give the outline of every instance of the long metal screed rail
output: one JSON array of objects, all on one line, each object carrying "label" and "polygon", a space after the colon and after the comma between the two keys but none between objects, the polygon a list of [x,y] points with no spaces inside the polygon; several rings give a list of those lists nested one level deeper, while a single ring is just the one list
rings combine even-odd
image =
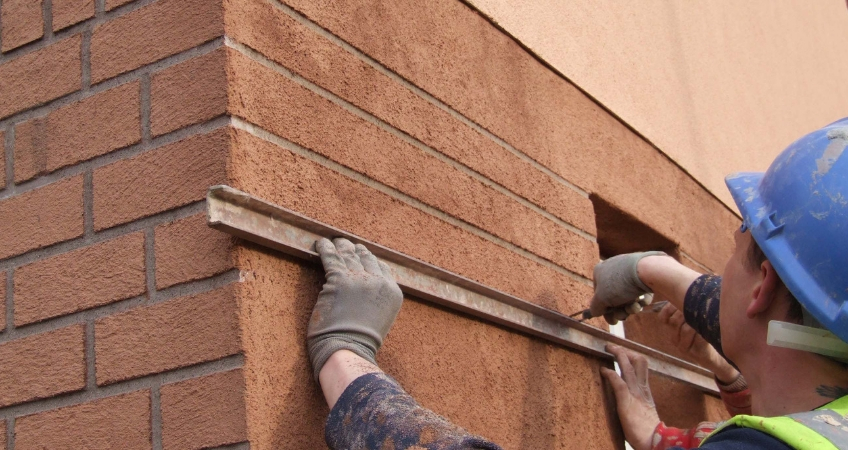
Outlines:
[{"label": "long metal screed rail", "polygon": [[406,295],[431,302],[561,345],[601,358],[612,360],[612,355],[603,350],[609,342],[645,355],[651,370],[686,383],[700,390],[718,395],[718,391],[711,373],[703,368],[643,345],[614,335],[559,313],[528,302],[343,231],[303,216],[290,210],[267,202],[228,186],[212,186],[207,193],[207,220],[210,227],[310,262],[320,264],[320,259],[314,249],[314,242],[320,238],[344,237],[355,243],[366,245],[373,254],[389,265],[400,288]]}]

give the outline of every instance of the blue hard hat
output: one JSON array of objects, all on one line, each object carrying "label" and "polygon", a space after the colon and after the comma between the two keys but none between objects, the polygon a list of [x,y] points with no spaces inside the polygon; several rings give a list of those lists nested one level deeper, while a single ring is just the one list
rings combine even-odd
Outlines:
[{"label": "blue hard hat", "polygon": [[778,156],[765,173],[738,173],[727,176],[725,180],[743,217],[743,227],[747,227],[787,288],[819,323],[844,341],[848,343],[848,151],[848,117],[806,135],[793,143]]}]

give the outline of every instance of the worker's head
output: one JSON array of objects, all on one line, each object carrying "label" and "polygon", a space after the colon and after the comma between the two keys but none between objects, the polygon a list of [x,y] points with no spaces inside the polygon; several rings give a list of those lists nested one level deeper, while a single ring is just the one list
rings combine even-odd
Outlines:
[{"label": "worker's head", "polygon": [[725,269],[722,293],[722,334],[734,342],[742,342],[745,331],[742,318],[764,318],[826,329],[848,343],[848,155],[842,156],[848,146],[848,117],[807,135],[792,144],[778,156],[765,173],[741,173],[728,176],[726,182],[743,217],[743,226],[735,234],[736,248]]}]

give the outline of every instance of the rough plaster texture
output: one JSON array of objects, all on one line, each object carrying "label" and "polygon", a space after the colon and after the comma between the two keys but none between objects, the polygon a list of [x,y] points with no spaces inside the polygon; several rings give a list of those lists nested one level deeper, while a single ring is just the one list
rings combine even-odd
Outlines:
[{"label": "rough plaster texture", "polygon": [[730,417],[720,399],[707,395],[676,380],[653,373],[649,381],[659,416],[667,425],[682,428],[692,428],[702,421],[720,421],[729,419]]},{"label": "rough plaster texture", "polygon": [[[201,202],[208,186],[224,182],[273,202],[545,307],[568,313],[584,307],[591,293],[591,268],[598,255],[627,243],[626,232],[638,234],[641,247],[662,246],[710,267],[720,267],[730,244],[724,233],[736,226],[734,216],[678,167],[469,8],[456,1],[287,1],[308,19],[273,0],[160,0],[117,8],[128,1],[105,0],[105,12],[86,25],[91,42],[65,31],[0,63],[0,119],[12,116],[0,132],[16,134],[8,153],[14,174],[0,200],[0,257],[13,278],[14,326],[25,325],[0,344],[0,352],[17,366],[11,379],[0,376],[0,408],[13,405],[20,432],[49,428],[56,444],[121,438],[125,425],[133,428],[127,447],[181,448],[220,446],[250,439],[251,448],[322,448],[326,407],[311,377],[302,336],[322,278],[320,269],[204,228]],[[427,406],[511,448],[593,448],[620,448],[622,438],[607,390],[598,374],[599,360],[409,298],[380,356],[380,363]],[[718,415],[715,400],[667,380],[659,380],[661,410],[692,423]],[[133,417],[107,430],[90,424],[114,407]],[[47,293],[64,288],[83,294],[58,304]],[[88,11],[86,0],[53,0],[54,13],[73,4]],[[73,431],[54,419],[70,414],[79,422]],[[675,395],[689,399],[694,407],[672,409]],[[71,97],[38,107],[80,89]]]},{"label": "rough plaster texture", "polygon": [[591,204],[576,191],[555,181],[528,162],[518,157],[449,113],[424,99],[413,91],[339,46],[328,37],[320,35],[269,2],[261,0],[227,0],[225,12],[226,30],[229,37],[260,52],[268,58],[362,109],[473,170],[506,187],[563,220],[589,233],[594,235],[594,222],[591,218]]},{"label": "rough plaster texture", "polygon": [[726,208],[716,206],[716,200],[670,161],[577,89],[537,61],[517,44],[464,4],[452,0],[416,1],[346,0],[338,2],[291,0],[286,3],[408,80],[468,117],[567,180],[601,197],[664,235],[673,236],[684,251],[711,268],[721,267],[731,250],[731,231],[738,226],[736,217]]},{"label": "rough plaster texture", "polygon": [[355,116],[271,70],[236,54],[231,59],[231,88],[241,93],[231,105],[232,112],[253,122],[277,135],[313,151],[353,170],[484,230],[580,275],[589,277],[598,255],[594,242],[571,232],[491,188],[368,122]]},{"label": "rough plaster texture", "polygon": [[662,150],[723,201],[735,209],[722,177],[731,172],[764,170],[776,154],[801,135],[847,115],[848,86],[844,81],[848,63],[842,56],[848,37],[848,11],[843,0],[804,2],[761,0],[757,1],[671,2],[659,0],[632,3],[588,0],[565,2],[554,0],[519,2],[504,0],[468,0],[555,69],[591,95]]},{"label": "rough plaster texture", "polygon": [[[597,361],[476,320],[412,300],[407,299],[377,361],[404,385],[422,404],[435,410],[471,431],[485,435],[501,443],[507,448],[572,448],[605,449],[614,447],[621,438],[607,408]],[[242,310],[244,323],[250,326],[245,331],[245,364],[249,433],[253,448],[323,448],[323,422],[328,410],[311,378],[302,336],[323,277],[319,268],[258,249],[247,248],[239,251],[240,263],[246,272],[245,295],[252,300],[245,303]]]},{"label": "rough plaster texture", "polygon": [[[456,2],[286,2],[427,92],[423,92],[376,66],[282,6],[258,0],[227,0],[224,15],[231,48],[226,52],[229,113],[240,118],[231,134],[229,178],[232,185],[296,211],[539,304],[568,313],[585,306],[591,287],[496,240],[500,240],[581,274],[589,274],[599,247],[560,257],[531,240],[551,238],[537,216],[548,205],[529,187],[500,174],[516,160],[524,161],[528,180],[538,179],[542,167],[588,191],[592,199],[558,193],[575,207],[550,211],[557,218],[593,235],[598,232],[599,245],[615,248],[630,244],[625,233],[642,230],[636,246],[691,254],[694,262],[720,268],[729,250],[730,232],[737,224],[733,214],[681,170],[561,78],[554,75],[472,11]],[[514,448],[569,447],[591,435],[600,449],[617,446],[621,437],[598,374],[598,361],[412,300],[407,302],[379,362],[424,403],[461,424]],[[317,390],[304,389],[309,376],[301,336],[321,279],[312,268],[251,245],[235,249],[244,281],[241,304],[249,437],[257,448],[322,446],[321,427],[326,412]],[[723,417],[717,400],[673,381],[659,379],[658,404],[681,425]],[[462,183],[469,170],[490,179],[531,203],[499,208],[489,219],[485,207],[495,204],[484,183]],[[595,415],[596,430],[568,421],[575,408]],[[535,160],[518,158],[494,141],[489,131]],[[452,108],[485,128],[474,128],[436,102]],[[690,399],[691,409],[674,404],[677,395]],[[439,192],[445,183],[452,188],[449,196]],[[443,214],[460,218],[462,223],[448,222]],[[484,151],[488,164],[474,158]],[[612,222],[619,229],[601,233]],[[472,47],[483,40],[490,49]],[[408,161],[405,171],[391,171]],[[582,268],[573,259],[585,257]],[[307,425],[291,429],[292,421]],[[650,183],[640,176],[651,172]]]},{"label": "rough plaster texture", "polygon": [[438,266],[538,304],[561,311],[575,311],[591,296],[591,287],[565,274],[518,255],[491,242],[425,213],[368,186],[332,171],[310,160],[241,131],[236,131],[232,158],[233,173],[231,178],[234,185],[270,201]]}]

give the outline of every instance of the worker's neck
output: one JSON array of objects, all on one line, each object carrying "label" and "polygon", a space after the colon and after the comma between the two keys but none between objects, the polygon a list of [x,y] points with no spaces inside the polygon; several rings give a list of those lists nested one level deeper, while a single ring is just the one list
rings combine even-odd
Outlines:
[{"label": "worker's neck", "polygon": [[769,346],[765,346],[756,361],[751,361],[743,372],[751,391],[752,403],[752,414],[760,416],[771,417],[812,410],[843,396],[848,395],[848,370],[836,362],[812,353]]}]

